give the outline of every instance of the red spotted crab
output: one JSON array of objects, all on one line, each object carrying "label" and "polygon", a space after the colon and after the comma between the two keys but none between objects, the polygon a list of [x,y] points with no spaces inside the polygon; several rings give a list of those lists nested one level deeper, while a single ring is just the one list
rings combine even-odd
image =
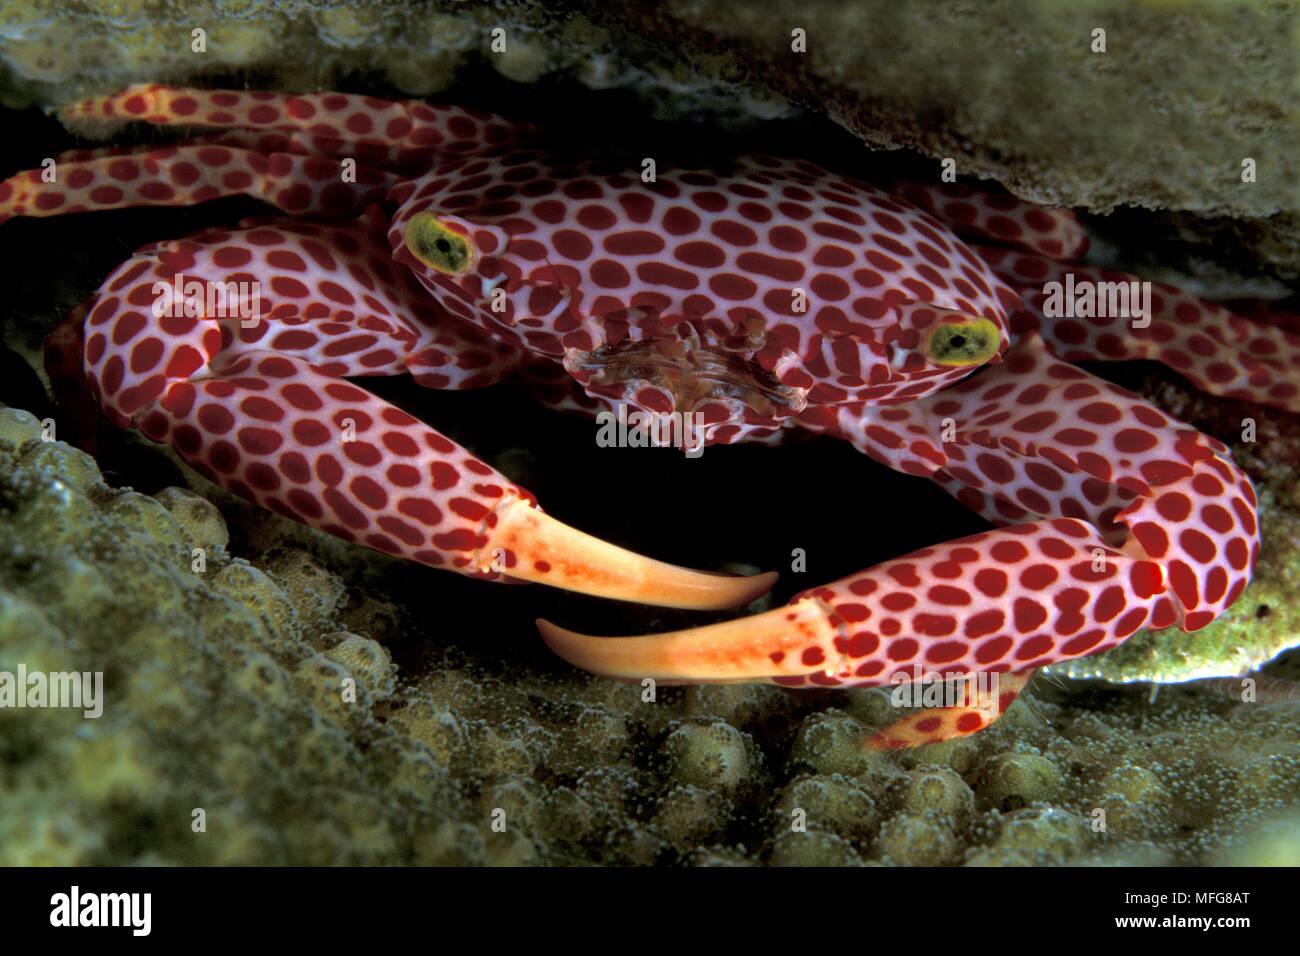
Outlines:
[{"label": "red spotted crab", "polygon": [[612,678],[682,683],[766,681],[789,687],[878,686],[924,669],[1000,676],[993,707],[967,698],[904,718],[871,739],[874,747],[908,746],[972,733],[992,723],[1040,666],[1106,651],[1145,628],[1201,629],[1238,599],[1250,579],[1259,545],[1254,489],[1222,444],[1070,362],[1148,357],[1169,365],[1205,391],[1300,411],[1300,336],[1157,283],[1139,313],[1059,309],[1062,293],[1139,280],[1079,263],[1088,239],[1074,214],[954,184],[874,186],[797,159],[743,156],[724,169],[664,169],[646,183],[636,162],[545,151],[528,127],[476,111],[331,93],[301,96],[140,86],[70,107],[69,116],[216,128],[196,139],[156,148],[80,151],[55,158],[56,177],[25,171],[0,184],[0,216],[45,216],[146,204],[191,204],[234,193],[258,197],[290,215],[146,246],[114,271],[47,347],[52,379],[67,392],[81,387],[113,422],[172,445],[199,472],[258,505],[370,548],[462,574],[538,582],[590,594],[689,609],[741,606],[768,589],[776,575],[722,576],[662,564],[586,535],[542,513],[533,496],[445,436],[348,380],[405,373],[432,389],[468,389],[522,376],[545,404],[575,412],[690,413],[708,445],[774,439],[797,428],[839,437],[895,470],[932,479],[997,529],[935,545],[794,596],[788,606],[724,623],[638,638],[591,638],[539,621],[544,640],[567,661]]}]

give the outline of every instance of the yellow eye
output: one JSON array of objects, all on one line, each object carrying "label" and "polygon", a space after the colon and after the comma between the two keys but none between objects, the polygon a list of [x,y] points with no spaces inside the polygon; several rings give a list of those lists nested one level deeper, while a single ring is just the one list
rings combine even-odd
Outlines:
[{"label": "yellow eye", "polygon": [[432,213],[420,212],[410,218],[404,232],[404,240],[408,249],[419,261],[441,273],[453,276],[463,274],[471,268],[473,261],[473,248],[468,239],[444,225]]},{"label": "yellow eye", "polygon": [[996,354],[1001,342],[1001,334],[997,325],[986,318],[972,318],[967,321],[937,324],[922,343],[921,350],[928,360],[936,364],[948,366],[966,366],[983,364]]}]

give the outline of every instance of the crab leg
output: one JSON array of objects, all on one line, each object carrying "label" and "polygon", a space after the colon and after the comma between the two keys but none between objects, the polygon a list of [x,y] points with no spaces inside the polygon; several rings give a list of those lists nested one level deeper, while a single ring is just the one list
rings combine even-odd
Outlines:
[{"label": "crab leg", "polygon": [[[346,133],[339,130],[339,135],[327,137],[296,130],[283,132],[274,130],[226,129],[185,138],[183,145],[229,147],[269,156],[276,153],[285,153],[338,160],[349,158],[355,159],[359,166],[411,175],[427,170],[435,157],[433,149],[412,150],[401,147],[352,142],[339,138]],[[119,146],[69,149],[55,156],[56,166],[108,157],[129,157],[141,155],[139,145]]]},{"label": "crab leg", "polygon": [[[599,673],[696,681],[768,679],[787,686],[878,685],[919,670],[953,674],[992,672],[1024,675],[1043,665],[1099,652],[1127,639],[1142,627],[1200,629],[1235,601],[1249,580],[1259,545],[1253,488],[1218,441],[1172,421],[1141,399],[1052,357],[1035,335],[1008,351],[1005,361],[947,390],[902,406],[821,408],[802,419],[811,428],[842,436],[892,468],[931,477],[1005,527],[920,551],[796,596],[790,606],[710,628],[633,639],[636,644],[575,634],[542,622],[543,637],[561,656]],[[700,647],[710,648],[711,669],[699,667]]]},{"label": "crab leg", "polygon": [[[146,205],[188,205],[238,193],[260,198],[288,212],[351,216],[384,197],[401,176],[385,170],[407,170],[438,155],[463,155],[528,138],[531,129],[485,113],[457,108],[334,93],[298,95],[240,91],[211,91],[142,84],[110,96],[87,99],[68,107],[63,114],[70,123],[98,120],[135,120],[159,125],[215,127],[229,131],[200,141],[136,151],[117,148],[73,152],[56,158],[54,182],[45,182],[45,170],[24,171],[0,183],[0,221],[13,216],[45,216]],[[355,169],[342,167],[347,158],[356,161]]]},{"label": "crab leg", "polygon": [[1033,678],[1034,670],[1014,674],[1003,673],[986,682],[987,688],[983,690],[977,681],[967,680],[960,683],[962,699],[950,707],[928,709],[897,721],[868,739],[867,746],[875,750],[905,749],[974,734],[988,727],[1006,711]]},{"label": "crab leg", "polygon": [[1110,547],[1088,522],[1062,518],[1018,525],[930,547],[796,596],[787,607],[709,627],[636,638],[608,639],[575,634],[542,622],[543,637],[561,657],[596,673],[616,678],[698,682],[769,681],[786,686],[876,686],[917,668],[948,672],[1023,671],[1113,647],[1147,624],[1166,598],[1168,585],[1159,564]]},{"label": "crab leg", "polygon": [[[301,359],[273,352],[253,351],[208,363],[205,373],[172,383],[157,400],[134,410],[134,419],[150,439],[171,443],[201,473],[255,503],[344,539],[432,566],[495,579],[503,575],[603,597],[689,608],[725,607],[750,601],[770,585],[773,575],[739,579],[701,573],[650,560],[570,528],[538,510],[533,496],[436,431],[360,388],[316,372]],[[258,418],[258,425],[236,426],[236,416]],[[350,425],[357,438],[345,439]]]},{"label": "crab leg", "polygon": [[[296,223],[229,233],[219,229],[144,249],[105,280],[86,322],[84,359],[88,381],[110,419],[171,445],[202,474],[260,506],[376,550],[471,575],[542,582],[582,593],[682,607],[713,608],[745,603],[768,588],[774,575],[740,578],[691,571],[648,559],[574,530],[538,511],[533,496],[435,430],[341,377],[412,373],[442,387],[469,387],[491,381],[518,362],[519,354],[440,314],[411,275],[388,259],[377,219],[344,225]],[[225,298],[205,299],[218,288]]]},{"label": "crab leg", "polygon": [[1107,315],[1076,318],[1054,316],[1048,296],[1062,296],[1067,288],[1089,289],[1102,298],[1109,297],[1108,289],[1119,289],[1136,308],[1143,280],[1133,275],[995,247],[976,246],[979,253],[1003,279],[1014,286],[1027,304],[1016,325],[1039,330],[1056,355],[1067,360],[1153,359],[1172,368],[1206,393],[1257,402],[1300,413],[1300,334],[1269,322],[1247,319],[1218,304],[1163,283],[1150,282],[1150,313],[1146,315]]},{"label": "crab leg", "polygon": [[[1088,249],[1088,237],[1078,217],[1068,209],[1041,207],[1009,195],[964,184],[898,183],[900,194],[965,236],[994,241],[1000,245],[973,244],[973,248],[1019,293],[1024,303],[1006,302],[1015,313],[1012,324],[1017,332],[1038,331],[1057,356],[1071,361],[1150,359],[1169,366],[1205,392],[1300,412],[1300,333],[1266,314],[1259,320],[1248,319],[1222,306],[1159,282],[1145,283],[1137,276],[1077,263]],[[1109,313],[1073,318],[1074,303],[1065,290],[1077,288],[1094,298],[1089,312]],[[1148,315],[1139,296],[1144,287],[1151,290]]]},{"label": "crab leg", "polygon": [[358,165],[354,181],[342,177],[340,162],[318,157],[281,153],[266,155],[246,149],[212,145],[181,145],[155,148],[139,154],[97,156],[56,165],[57,180],[47,183],[41,170],[20,172],[0,183],[0,222],[14,216],[40,217],[150,205],[194,205],[224,196],[243,195],[259,198],[287,212],[354,215],[371,203],[380,202],[399,177]]},{"label": "crab leg", "polygon": [[1026,202],[1008,193],[998,192],[961,183],[924,183],[900,181],[893,184],[894,190],[914,205],[945,223],[960,235],[992,240],[1042,255],[1060,259],[1079,259],[1087,250],[1089,242],[1085,229],[1075,214],[1068,209],[1042,206]]},{"label": "crab leg", "polygon": [[454,106],[433,105],[418,101],[394,101],[335,92],[297,95],[255,91],[208,90],[139,83],[111,96],[90,98],[67,107],[62,114],[69,123],[106,120],[137,121],[166,126],[194,126],[304,134],[356,145],[453,154],[464,154],[532,137],[532,128],[495,115]]}]

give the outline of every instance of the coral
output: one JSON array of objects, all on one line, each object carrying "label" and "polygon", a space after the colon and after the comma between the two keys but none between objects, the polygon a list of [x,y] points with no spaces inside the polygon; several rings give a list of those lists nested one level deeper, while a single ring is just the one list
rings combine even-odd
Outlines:
[{"label": "coral", "polygon": [[678,779],[703,787],[715,788],[726,793],[732,793],[743,786],[756,775],[756,757],[752,742],[740,731],[723,721],[704,718],[696,718],[682,724],[670,733],[664,743],[668,772]]},{"label": "coral", "polygon": [[1294,867],[1300,864],[1300,815],[1293,812],[1268,819],[1250,829],[1240,842],[1218,854],[1214,861],[1217,865],[1234,866],[1267,866]]},{"label": "coral", "polygon": [[1062,778],[1061,769],[1041,755],[1022,753],[1009,753],[995,755],[979,769],[977,788],[981,806],[1007,811],[1020,808],[1032,803],[1048,803],[1059,797]]},{"label": "coral", "polygon": [[[186,490],[172,487],[154,497],[107,487],[89,457],[58,442],[44,442],[39,423],[28,414],[4,407],[0,419],[0,671],[103,671],[103,715],[92,720],[71,709],[0,710],[0,745],[9,759],[0,798],[6,808],[3,859],[6,864],[159,861],[205,863],[409,860],[410,840],[397,841],[425,813],[426,824],[467,815],[468,805],[448,784],[446,771],[408,741],[382,727],[363,703],[344,705],[325,678],[357,673],[380,693],[392,687],[384,650],[356,635],[341,637],[326,658],[304,644],[295,605],[270,575],[225,553],[226,527],[211,505]],[[190,546],[209,549],[204,570],[193,571]],[[419,787],[398,785],[422,762]],[[317,607],[331,600],[328,581],[316,595]],[[267,565],[284,571],[283,556],[273,555]]]},{"label": "coral", "polygon": [[[412,95],[431,96],[486,68],[519,84],[564,74],[595,90],[631,89],[661,117],[705,110],[737,123],[791,114],[797,108],[824,113],[875,147],[908,147],[936,159],[952,158],[963,173],[998,180],[1026,198],[1107,212],[1122,204],[1170,210],[1157,220],[1125,215],[1114,223],[1119,236],[1158,220],[1167,236],[1161,242],[1192,260],[1210,260],[1294,278],[1300,241],[1295,190],[1281,171],[1300,145],[1292,78],[1294,0],[1259,6],[1198,0],[1133,8],[1119,0],[1094,3],[1084,15],[1062,16],[1054,3],[1007,0],[934,9],[879,0],[845,6],[836,0],[748,5],[742,10],[680,0],[651,8],[635,0],[506,0],[493,4],[289,0],[267,3],[100,0],[62,7],[13,0],[0,8],[0,95],[6,103],[52,106],[142,80],[179,82],[247,70],[270,76],[279,89],[330,88],[361,69]],[[1243,184],[1240,164],[1249,157],[1258,167],[1254,181]],[[195,52],[191,30],[206,29],[206,49]],[[793,50],[795,28],[805,32],[806,53]],[[1179,163],[1166,163],[1169,142],[1179,143]],[[1105,31],[1105,51],[1096,49],[1098,29]]]},{"label": "coral", "polygon": [[1088,836],[1088,823],[1077,814],[1053,807],[1038,807],[1019,810],[1007,815],[1000,823],[999,832],[990,845],[976,851],[967,861],[968,865],[1043,865],[1066,862],[1086,849]]},{"label": "coral", "polygon": [[[543,663],[488,662],[468,657],[453,644],[413,646],[411,618],[350,583],[355,571],[311,555],[286,537],[247,557],[230,552],[222,516],[191,491],[170,486],[151,496],[106,486],[89,456],[42,438],[40,423],[24,411],[0,411],[0,669],[104,670],[106,705],[98,720],[65,710],[0,711],[0,750],[9,768],[0,783],[0,863],[395,863],[521,865],[544,863],[847,865],[971,865],[1109,862],[1276,862],[1293,859],[1300,784],[1300,711],[1292,705],[1230,702],[1172,688],[1150,701],[1144,691],[1039,685],[1032,708],[1021,701],[994,730],[900,755],[865,751],[864,737],[897,717],[884,689],[798,696],[768,686],[662,689],[655,695]],[[208,549],[205,570],[193,571],[193,547]],[[363,632],[366,620],[382,625],[384,644]],[[206,832],[194,832],[197,810],[204,810]]]},{"label": "coral", "polygon": [[915,866],[940,866],[952,864],[960,858],[961,843],[948,821],[932,816],[922,816],[903,813],[891,818],[882,826],[878,843],[882,861],[892,865]]}]

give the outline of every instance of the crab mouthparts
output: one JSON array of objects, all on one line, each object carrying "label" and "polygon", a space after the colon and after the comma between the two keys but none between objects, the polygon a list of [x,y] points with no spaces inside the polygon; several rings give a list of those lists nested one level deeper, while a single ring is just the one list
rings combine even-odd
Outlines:
[{"label": "crab mouthparts", "polygon": [[[783,385],[776,377],[740,354],[679,339],[654,339],[570,354],[564,362],[568,371],[592,393],[621,398],[637,405],[649,405],[652,412],[689,412],[706,405],[720,405],[729,408],[733,418],[750,417],[777,419],[798,413],[806,405],[803,390]],[[672,407],[654,407],[671,401]]]}]

